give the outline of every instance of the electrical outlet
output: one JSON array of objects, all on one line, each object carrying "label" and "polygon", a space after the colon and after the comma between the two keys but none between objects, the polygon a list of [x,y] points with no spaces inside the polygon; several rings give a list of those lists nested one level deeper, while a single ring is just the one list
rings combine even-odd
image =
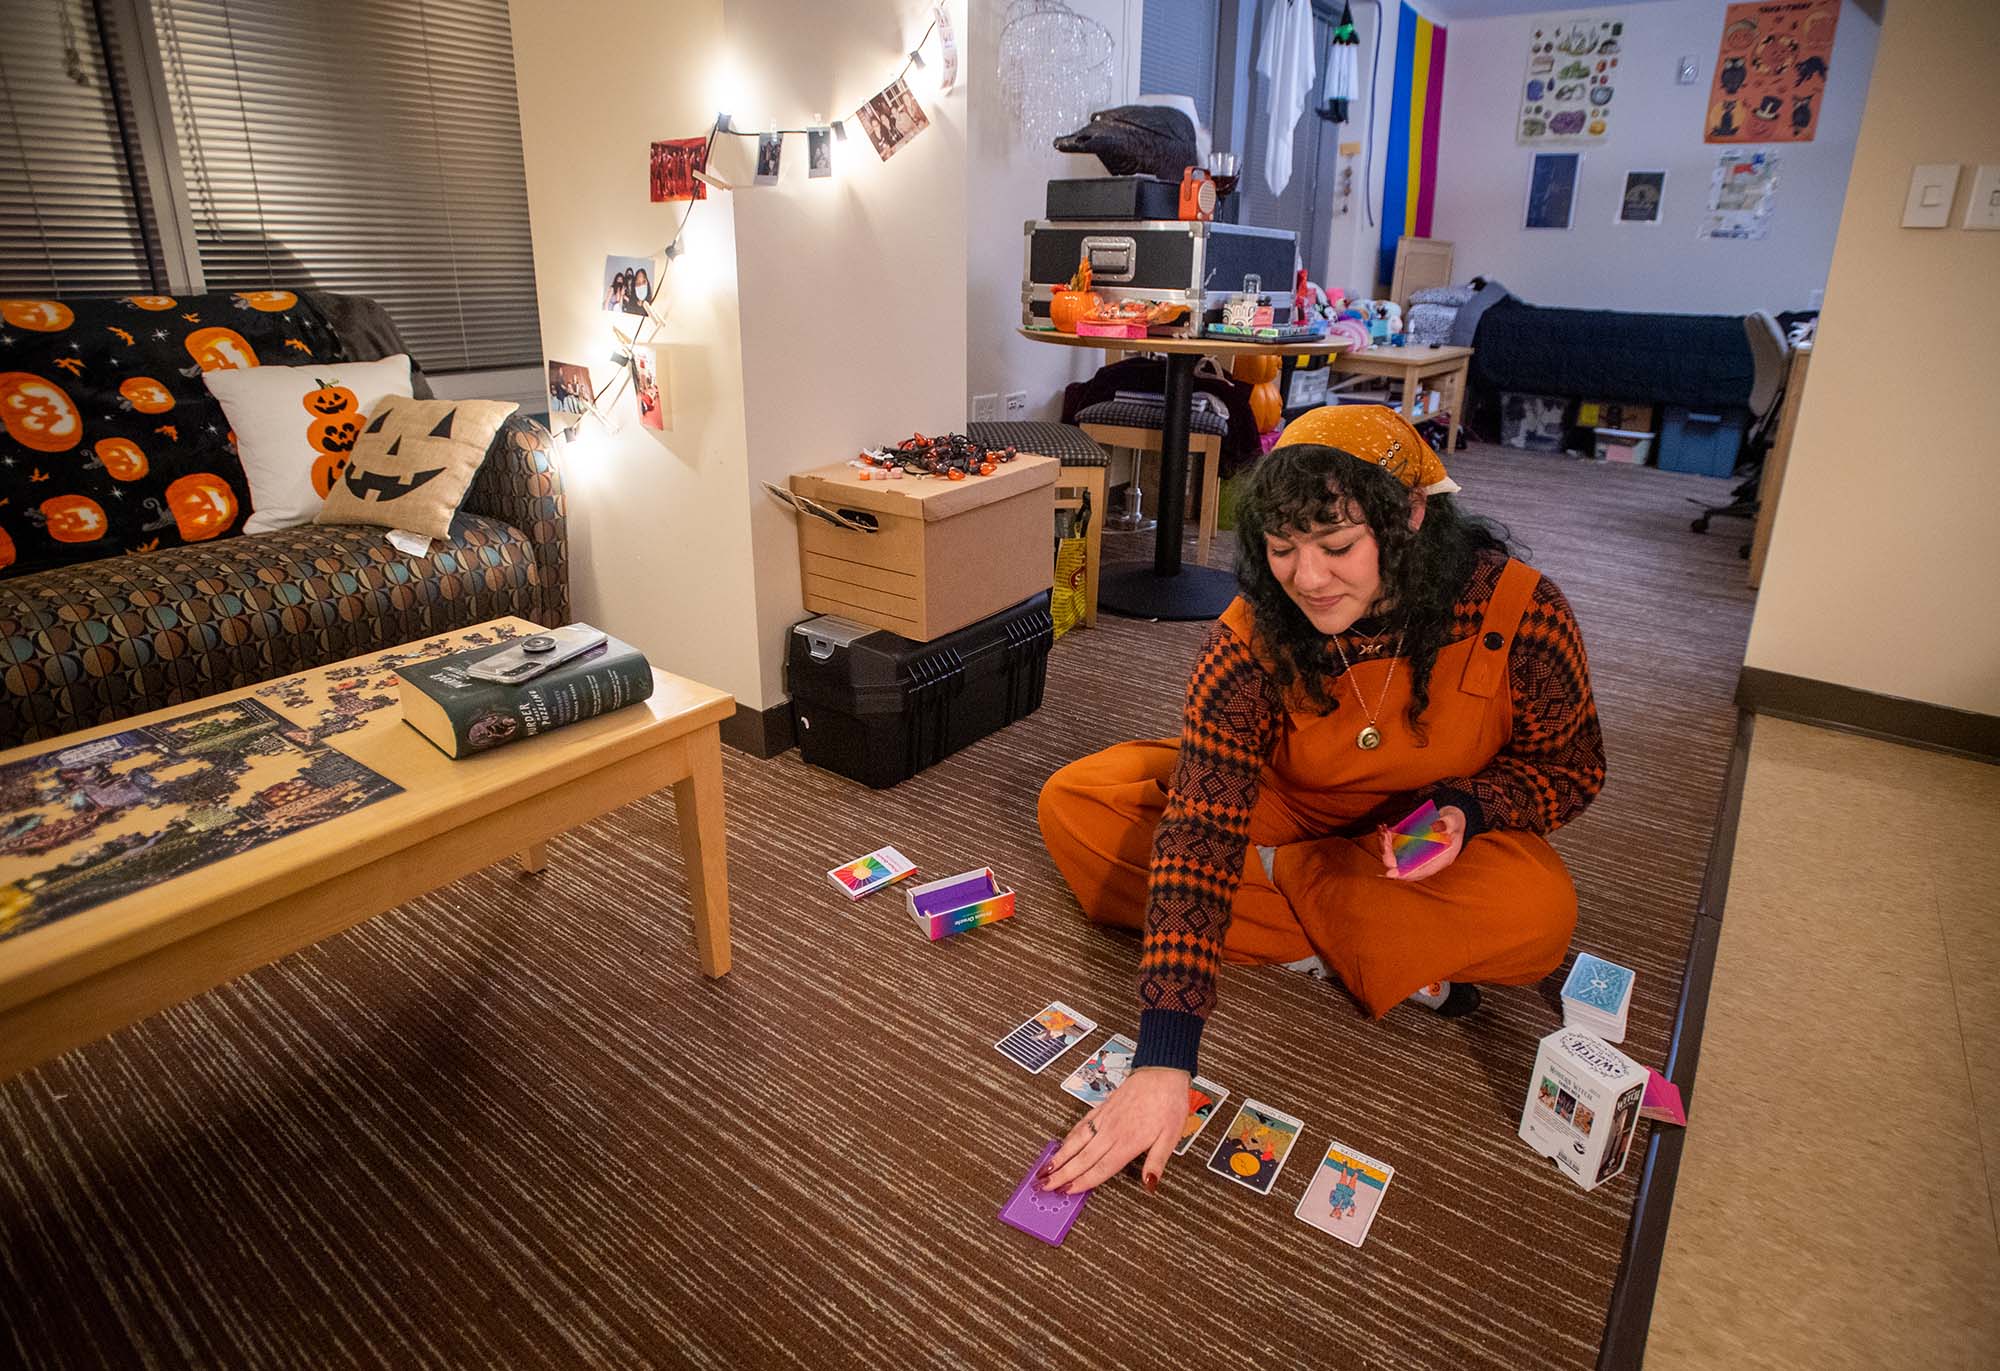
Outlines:
[{"label": "electrical outlet", "polygon": [[1977,166],[1962,225],[1966,230],[2000,230],[2000,166],[1988,164]]},{"label": "electrical outlet", "polygon": [[999,416],[998,408],[999,400],[997,392],[972,396],[971,417],[972,422],[995,422]]},{"label": "electrical outlet", "polygon": [[1027,393],[1023,391],[1006,393],[1004,403],[1004,418],[1009,421],[1020,421],[1025,419],[1027,406]]}]

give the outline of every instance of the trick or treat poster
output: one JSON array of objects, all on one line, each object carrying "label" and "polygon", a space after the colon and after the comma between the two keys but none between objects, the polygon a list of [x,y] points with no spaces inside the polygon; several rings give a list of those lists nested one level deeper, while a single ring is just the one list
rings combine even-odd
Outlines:
[{"label": "trick or treat poster", "polygon": [[1813,139],[1828,85],[1830,61],[1840,8],[1839,0],[1763,0],[1728,5],[1706,115],[1707,143],[1807,142]]}]

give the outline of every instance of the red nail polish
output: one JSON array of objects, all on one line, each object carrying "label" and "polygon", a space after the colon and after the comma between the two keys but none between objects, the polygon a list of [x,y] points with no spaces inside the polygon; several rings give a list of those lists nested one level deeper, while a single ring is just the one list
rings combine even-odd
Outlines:
[{"label": "red nail polish", "polygon": [[1148,1193],[1157,1193],[1160,1178],[1157,1173],[1148,1172],[1143,1175],[1143,1184]]}]

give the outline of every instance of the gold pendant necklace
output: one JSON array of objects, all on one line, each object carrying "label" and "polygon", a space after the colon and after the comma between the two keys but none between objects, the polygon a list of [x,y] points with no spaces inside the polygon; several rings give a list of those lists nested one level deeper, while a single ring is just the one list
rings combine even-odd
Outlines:
[{"label": "gold pendant necklace", "polygon": [[1353,678],[1352,668],[1338,635],[1334,635],[1334,644],[1343,664],[1343,675],[1348,679],[1358,705],[1366,717],[1366,723],[1356,736],[1357,745],[1363,750],[1371,751],[1380,747],[1384,737],[1377,724],[1377,718],[1386,701],[1403,645],[1403,634],[1399,632],[1397,643],[1375,710],[1369,710],[1358,684]]}]

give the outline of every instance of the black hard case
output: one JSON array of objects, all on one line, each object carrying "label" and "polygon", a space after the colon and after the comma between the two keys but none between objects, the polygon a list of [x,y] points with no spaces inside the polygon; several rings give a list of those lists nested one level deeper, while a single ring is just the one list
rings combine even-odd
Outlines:
[{"label": "black hard case", "polygon": [[1179,215],[1180,186],[1147,175],[1049,180],[1047,184],[1045,216],[1050,221],[1131,219],[1146,220],[1177,220]]},{"label": "black hard case", "polygon": [[788,674],[797,741],[805,761],[879,789],[892,786],[1037,709],[1042,702],[1048,654],[1054,640],[1049,593],[1045,591],[1010,609],[926,644],[825,617],[795,626],[788,644]]},{"label": "black hard case", "polygon": [[1024,226],[1023,327],[1047,326],[1054,287],[1067,284],[1087,251],[1093,266],[1093,291],[1114,301],[1127,298],[1186,303],[1203,325],[1221,322],[1223,301],[1246,288],[1247,278],[1258,277],[1258,288],[1270,297],[1277,323],[1290,322],[1296,256],[1296,233],[1215,222],[1107,219],[1095,221],[1028,221]]}]

